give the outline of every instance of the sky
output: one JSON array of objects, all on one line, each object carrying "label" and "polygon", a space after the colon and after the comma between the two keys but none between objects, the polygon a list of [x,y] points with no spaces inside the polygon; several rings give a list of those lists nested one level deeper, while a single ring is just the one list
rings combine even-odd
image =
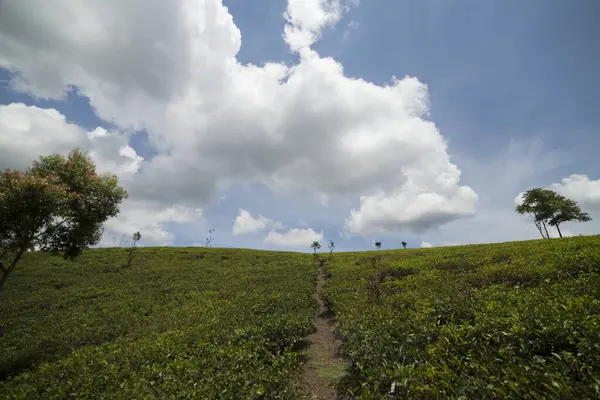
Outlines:
[{"label": "sky", "polygon": [[534,187],[550,188],[578,202],[593,218],[592,223],[566,223],[561,230],[568,236],[600,232],[600,96],[599,2],[595,0],[562,1],[530,0],[481,1],[405,0],[170,0],[89,0],[5,0],[0,3],[0,168],[25,168],[37,157],[57,152],[65,155],[76,146],[90,153],[100,172],[114,173],[130,194],[117,217],[106,222],[101,246],[112,246],[140,230],[143,245],[202,246],[213,228],[212,246],[308,251],[313,240],[334,241],[337,251],[373,249],[376,240],[386,248],[443,246],[534,239],[540,235],[531,220],[513,212],[518,194]]}]

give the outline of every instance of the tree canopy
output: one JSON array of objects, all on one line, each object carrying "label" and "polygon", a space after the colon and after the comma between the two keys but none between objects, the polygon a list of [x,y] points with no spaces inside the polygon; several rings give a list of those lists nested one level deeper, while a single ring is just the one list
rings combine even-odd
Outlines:
[{"label": "tree canopy", "polygon": [[[108,218],[118,215],[119,205],[128,193],[119,186],[117,177],[112,174],[98,175],[95,170],[95,165],[89,155],[76,149],[69,153],[67,157],[57,154],[41,157],[25,171],[7,170],[0,175],[0,271],[2,275],[0,282],[0,289],[26,250],[37,248],[41,250],[62,252],[66,258],[75,258],[86,248],[99,242],[102,234],[102,225]],[[12,256],[12,262],[7,266],[1,263],[4,259]]]},{"label": "tree canopy", "polygon": [[516,207],[516,211],[521,214],[527,214],[531,215],[538,230],[543,238],[550,238],[548,231],[547,226],[554,226],[557,230],[560,237],[562,237],[562,233],[560,230],[560,225],[565,222],[571,221],[586,222],[592,220],[588,213],[582,211],[575,201],[567,198],[551,190],[538,188],[534,188],[529,190],[522,195],[522,203]]},{"label": "tree canopy", "polygon": [[321,245],[319,241],[314,241],[311,245],[311,247],[314,251],[315,255],[316,253],[316,251],[321,248]]}]

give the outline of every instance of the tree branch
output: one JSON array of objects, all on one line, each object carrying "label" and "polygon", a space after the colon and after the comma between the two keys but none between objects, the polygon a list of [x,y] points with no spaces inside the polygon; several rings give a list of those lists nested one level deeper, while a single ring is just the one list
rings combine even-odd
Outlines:
[{"label": "tree branch", "polygon": [[[45,234],[48,230],[47,229],[45,230],[32,238],[32,241],[37,239]],[[59,227],[63,225],[67,222],[71,220],[67,219],[65,219],[53,227],[55,228]]]}]

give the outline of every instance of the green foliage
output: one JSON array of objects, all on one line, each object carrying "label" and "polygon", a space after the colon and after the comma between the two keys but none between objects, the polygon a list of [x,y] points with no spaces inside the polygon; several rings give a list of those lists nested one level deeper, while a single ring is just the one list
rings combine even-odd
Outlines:
[{"label": "green foliage", "polygon": [[406,249],[407,245],[407,242],[406,241],[402,241],[401,243],[404,249]]},{"label": "green foliage", "polygon": [[561,238],[563,237],[559,227],[561,223],[570,221],[587,222],[592,220],[588,213],[582,212],[580,208],[575,201],[560,196],[555,201],[555,212],[549,222],[549,225],[556,227]]},{"label": "green foliage", "polygon": [[378,241],[374,243],[376,248],[379,250],[381,248],[382,244],[380,241]]},{"label": "green foliage", "polygon": [[560,224],[564,222],[573,221],[586,222],[591,220],[589,215],[581,210],[575,201],[566,198],[551,190],[545,189],[535,188],[524,193],[522,203],[516,207],[516,211],[521,214],[529,214],[533,216],[535,225],[543,238],[550,238],[547,229],[548,225],[556,227],[561,238]]},{"label": "green foliage", "polygon": [[297,398],[296,382],[301,376],[300,342],[311,330],[317,306],[312,297],[316,276],[311,257],[307,254],[204,248],[138,248],[135,261],[144,268],[121,269],[122,260],[128,249],[92,249],[85,252],[77,263],[71,263],[49,253],[25,253],[22,268],[15,270],[13,282],[0,296],[0,398],[22,399],[95,398],[154,399],[182,398],[230,399]]},{"label": "green foliage", "polygon": [[[373,280],[372,258],[364,253],[340,253],[327,267],[331,276],[326,287],[326,300],[336,317],[339,332],[351,363],[351,377],[346,384],[346,392],[358,398],[474,399],[515,398],[552,399],[600,397],[600,255],[600,236],[569,238],[559,241],[536,241],[400,251],[382,251],[376,272],[377,280]],[[373,296],[374,286],[378,296]]]},{"label": "green foliage", "polygon": [[316,254],[317,250],[321,248],[321,245],[319,241],[315,241],[311,244],[311,248],[314,250],[314,254]]},{"label": "green foliage", "polygon": [[2,278],[0,282],[0,289],[25,251],[34,248],[50,251],[59,251],[69,258],[77,257],[85,248],[98,242],[101,236],[101,226],[107,219],[116,215],[119,211],[119,204],[128,195],[118,184],[116,176],[110,174],[96,175],[94,164],[87,154],[74,149],[66,158],[57,154],[40,158],[25,172],[6,170],[0,177],[0,262],[12,255],[12,261],[8,267],[1,266]]}]

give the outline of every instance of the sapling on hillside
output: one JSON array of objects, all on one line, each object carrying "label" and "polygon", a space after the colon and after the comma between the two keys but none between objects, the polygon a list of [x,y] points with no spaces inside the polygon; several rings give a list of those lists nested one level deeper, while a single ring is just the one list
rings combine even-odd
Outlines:
[{"label": "sapling on hillside", "polygon": [[406,249],[407,245],[407,242],[406,241],[402,241],[401,243],[404,249]]},{"label": "sapling on hillside", "polygon": [[380,250],[380,249],[382,245],[383,244],[379,241],[378,241],[374,243],[376,248],[379,250]]},{"label": "sapling on hillside", "polygon": [[314,252],[315,257],[317,253],[317,250],[321,248],[319,241],[314,241],[311,245],[311,247],[314,251]]},{"label": "sapling on hillside", "polygon": [[206,247],[211,247],[212,241],[214,239],[212,235],[215,230],[214,228],[209,230],[209,233],[206,239]]},{"label": "sapling on hillside", "polygon": [[335,248],[335,244],[333,240],[329,240],[329,244],[328,245],[330,252],[330,257],[331,257],[333,252]]},{"label": "sapling on hillside", "polygon": [[134,253],[137,247],[136,246],[137,242],[141,239],[141,235],[139,231],[135,233],[134,233],[132,237],[133,241],[132,247],[129,249],[127,267],[131,269],[133,258]]}]

